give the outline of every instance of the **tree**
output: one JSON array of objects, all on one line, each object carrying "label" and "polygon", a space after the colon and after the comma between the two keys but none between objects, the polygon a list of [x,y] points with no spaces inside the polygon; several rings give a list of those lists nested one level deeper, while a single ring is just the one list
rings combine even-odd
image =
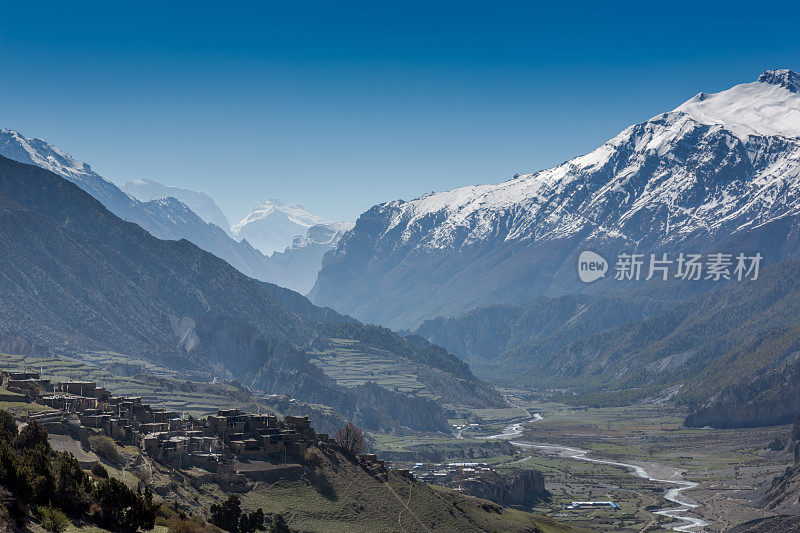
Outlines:
[{"label": "tree", "polygon": [[351,423],[347,423],[344,427],[339,429],[335,437],[336,442],[343,447],[349,452],[353,454],[362,454],[366,449],[366,442],[363,435],[363,431]]},{"label": "tree", "polygon": [[54,488],[51,500],[64,509],[69,509],[71,513],[82,512],[86,510],[91,503],[87,493],[89,479],[87,474],[83,471],[79,462],[73,455],[67,452],[56,452],[52,460],[52,467],[54,479]]},{"label": "tree", "polygon": [[4,440],[11,441],[18,435],[18,429],[14,417],[8,411],[0,410],[0,439]]},{"label": "tree", "polygon": [[94,435],[89,438],[90,448],[99,456],[114,465],[120,465],[124,463],[125,459],[113,439],[103,435]]},{"label": "tree", "polygon": [[249,513],[241,511],[241,502],[237,496],[233,495],[221,504],[212,504],[210,508],[210,523],[231,533],[254,533],[257,531],[265,531],[264,521],[265,517],[263,510],[258,509]]},{"label": "tree", "polygon": [[95,462],[91,470],[92,474],[99,478],[103,479],[107,479],[109,476],[107,469],[99,462]]},{"label": "tree", "polygon": [[47,431],[33,419],[24,427],[14,439],[15,483],[18,494],[26,501],[44,503],[52,493],[54,480],[51,468],[51,460],[52,450],[49,443]]},{"label": "tree", "polygon": [[322,465],[324,461],[324,456],[319,448],[315,446],[310,446],[307,450],[304,457],[307,465],[313,469],[315,469]]},{"label": "tree", "polygon": [[109,478],[97,484],[94,491],[100,521],[115,531],[128,532],[135,532],[140,529],[149,530],[154,527],[157,507],[153,504],[152,493],[148,486],[142,494],[141,490],[134,491],[116,478]]},{"label": "tree", "polygon": [[249,513],[242,513],[239,522],[239,533],[254,533],[258,531],[266,531],[264,524],[265,516],[262,509],[258,509]]},{"label": "tree", "polygon": [[289,528],[284,518],[281,514],[277,514],[273,516],[272,523],[270,529],[270,533],[291,533]]},{"label": "tree", "polygon": [[226,501],[221,504],[212,504],[210,508],[210,523],[233,533],[238,533],[239,522],[241,515],[241,504],[238,496],[232,495]]},{"label": "tree", "polygon": [[17,449],[24,450],[29,450],[40,447],[44,449],[49,454],[51,448],[49,443],[47,431],[35,420],[31,420],[16,436],[14,440],[14,445]]}]

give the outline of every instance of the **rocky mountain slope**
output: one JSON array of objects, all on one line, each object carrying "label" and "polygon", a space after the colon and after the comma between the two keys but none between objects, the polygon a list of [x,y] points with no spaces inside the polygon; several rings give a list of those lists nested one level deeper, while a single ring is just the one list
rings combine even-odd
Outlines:
[{"label": "rocky mountain slope", "polygon": [[[789,259],[766,267],[756,281],[707,284],[702,292],[693,296],[680,295],[680,290],[688,291],[685,283],[655,281],[631,291],[609,295],[568,295],[554,298],[540,297],[525,305],[481,307],[458,318],[440,318],[424,322],[416,333],[466,359],[479,375],[504,385],[526,388],[569,388],[579,396],[564,396],[564,401],[602,405],[621,405],[673,391],[676,399],[690,411],[684,423],[690,426],[743,427],[789,423],[800,409],[800,309],[796,308],[800,297],[800,259]],[[795,245],[782,251],[796,256],[796,217],[788,217],[761,227],[764,235],[782,234],[785,242]],[[748,236],[761,242],[756,231]]]},{"label": "rocky mountain slope", "polygon": [[204,221],[215,225],[230,233],[230,225],[228,220],[221,209],[210,196],[202,192],[177,187],[167,186],[155,181],[146,179],[140,179],[127,182],[122,188],[123,191],[143,202],[169,198],[175,198],[187,206]]},{"label": "rocky mountain slope", "polygon": [[[703,252],[719,250],[725,241],[744,236],[766,224],[800,213],[800,75],[788,70],[765,71],[758,79],[715,94],[701,93],[674,110],[629,127],[591,153],[575,158],[551,169],[520,175],[498,184],[472,186],[426,195],[408,202],[400,200],[377,205],[365,213],[326,258],[310,298],[318,304],[331,305],[360,319],[406,329],[436,316],[457,316],[475,307],[499,303],[521,304],[542,295],[621,289],[611,276],[592,284],[581,284],[576,275],[577,255],[587,249],[612,259],[620,252],[654,253]],[[773,247],[780,247],[781,235],[775,233]],[[748,245],[746,238],[739,238],[738,244]],[[754,252],[751,247],[736,252]]]},{"label": "rocky mountain slope", "polygon": [[[298,293],[246,277],[225,262],[187,241],[161,241],[134,224],[119,219],[84,191],[49,171],[0,157],[0,244],[5,252],[0,255],[0,328],[17,338],[63,353],[103,350],[144,357],[170,367],[206,371],[211,376],[232,378],[269,392],[287,393],[338,408],[344,414],[353,414],[360,404],[381,409],[376,397],[392,403],[395,393],[386,390],[387,397],[344,387],[311,363],[302,348],[327,338],[320,323],[349,324],[355,333],[361,325],[329,309],[316,307]],[[439,406],[432,399],[438,392],[431,389],[427,398],[420,398],[417,407],[418,418],[410,417],[412,423],[432,424],[417,429],[448,430]],[[490,388],[462,369],[459,375],[450,372],[447,386]],[[394,335],[399,345],[410,352],[397,356],[408,358],[424,350]],[[458,359],[442,350],[431,363],[438,368]],[[385,425],[405,425],[398,419],[383,420]],[[502,399],[494,392],[491,400],[502,405]],[[370,400],[365,405],[358,401],[365,393]]]},{"label": "rocky mountain slope", "polygon": [[765,495],[762,503],[764,507],[770,510],[778,510],[795,514],[800,510],[800,418],[795,415],[794,424],[788,442],[788,448],[792,451],[794,458],[794,464],[788,467],[782,475],[776,477]]},{"label": "rocky mountain slope", "polygon": [[[684,423],[693,426],[737,427],[780,424],[789,422],[800,409],[800,350],[799,287],[800,259],[791,259],[766,267],[757,281],[732,282],[668,308],[643,320],[635,320],[591,334],[581,334],[580,329],[593,324],[580,325],[570,333],[579,336],[560,350],[546,351],[534,336],[533,345],[522,344],[506,378],[521,386],[571,388],[580,393],[592,393],[595,397],[624,403],[659,394],[668,388],[676,392],[676,399],[691,412]],[[491,362],[496,366],[508,365],[508,361],[502,359]],[[520,369],[525,367],[537,370],[523,374]]]},{"label": "rocky mountain slope", "polygon": [[539,297],[526,304],[515,306],[506,304],[476,308],[460,317],[440,317],[425,321],[414,333],[442,347],[469,363],[471,368],[482,376],[506,384],[522,384],[538,362],[561,351],[574,340],[629,322],[640,320],[664,310],[668,307],[668,303],[632,295],[609,296],[605,295],[567,295],[553,298]]},{"label": "rocky mountain slope", "polygon": [[19,162],[33,164],[55,173],[72,182],[101,202],[108,210],[123,219],[135,223],[160,239],[176,240],[185,239],[225,260],[242,272],[257,279],[268,280],[264,275],[266,259],[262,253],[245,243],[240,243],[228,236],[225,229],[205,221],[183,203],[174,198],[159,198],[152,201],[142,202],[124,192],[111,182],[93,171],[88,164],[74,159],[63,151],[38,138],[26,138],[17,132],[9,130],[0,130],[0,155]]}]

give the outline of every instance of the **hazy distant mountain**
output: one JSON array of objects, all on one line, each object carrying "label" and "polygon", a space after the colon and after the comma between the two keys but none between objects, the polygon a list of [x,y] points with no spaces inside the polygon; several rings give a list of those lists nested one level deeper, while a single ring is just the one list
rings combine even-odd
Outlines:
[{"label": "hazy distant mountain", "polygon": [[352,228],[354,224],[350,222],[336,222],[338,223],[320,224],[309,227],[305,235],[295,237],[291,246],[287,247],[283,252],[276,251],[269,258],[270,269],[269,274],[270,280],[277,284],[305,294],[312,288],[322,264],[323,255],[333,249],[338,241],[344,233]]},{"label": "hazy distant mountain", "polygon": [[[316,303],[333,306],[360,319],[397,327],[414,327],[429,317],[460,315],[472,308],[498,303],[522,304],[537,296],[616,289],[611,278],[589,285],[579,283],[576,273],[577,255],[587,248],[612,259],[619,252],[700,252],[712,250],[733,236],[742,236],[766,223],[800,213],[800,75],[786,69],[764,72],[755,82],[742,84],[716,94],[700,93],[676,109],[629,127],[594,151],[547,170],[517,176],[503,183],[465,187],[446,192],[429,194],[408,202],[400,200],[377,205],[361,215],[355,226],[323,260],[323,267],[310,296]],[[739,240],[744,252],[754,251],[743,238]],[[775,246],[784,237],[774,234]]]},{"label": "hazy distant mountain", "polygon": [[276,251],[282,251],[291,246],[297,236],[304,236],[311,226],[331,223],[324,219],[308,212],[299,204],[286,204],[275,198],[256,204],[249,214],[242,220],[232,226],[232,232],[239,239],[245,239],[253,246],[266,254],[270,254]]},{"label": "hazy distant mountain", "polygon": [[[0,316],[0,331],[62,353],[104,350],[155,360],[170,367],[208,372],[210,376],[228,376],[268,392],[289,393],[308,402],[329,405],[348,416],[360,416],[391,429],[399,424],[429,430],[449,430],[441,408],[428,398],[402,398],[387,390],[343,387],[310,361],[303,348],[326,343],[331,327],[338,339],[352,338],[366,346],[380,349],[434,377],[427,380],[429,393],[440,396],[455,389],[474,402],[476,397],[486,406],[504,404],[498,393],[475,378],[464,363],[441,348],[414,344],[389,331],[360,324],[329,309],[316,307],[298,293],[246,277],[222,260],[186,241],[161,241],[134,224],[123,221],[82,190],[49,171],[0,157]],[[373,402],[380,397],[389,405],[404,404],[407,410],[394,419]]]},{"label": "hazy distant mountain", "polygon": [[97,199],[114,214],[124,219],[137,224],[156,237],[171,240],[187,239],[202,248],[227,261],[241,272],[258,279],[266,280],[267,258],[246,243],[239,243],[227,235],[226,230],[216,225],[207,223],[183,203],[173,198],[142,202],[124,192],[111,182],[94,172],[88,164],[74,159],[64,152],[41,139],[26,138],[17,132],[9,130],[0,130],[0,155],[24,163],[33,164],[54,172],[74,183]]},{"label": "hazy distant mountain", "polygon": [[[329,236],[309,237],[310,226],[319,218],[303,214],[299,208],[288,206],[283,208],[297,223],[298,235],[307,235],[299,243],[273,260],[246,242],[239,242],[230,236],[227,220],[211,198],[202,193],[164,186],[152,181],[139,180],[126,184],[132,194],[125,193],[113,183],[94,172],[88,164],[74,159],[69,155],[41,139],[27,138],[12,130],[0,130],[0,155],[19,162],[33,164],[56,173],[77,185],[97,199],[114,214],[126,220],[137,224],[158,238],[173,240],[186,239],[203,249],[223,259],[244,274],[263,281],[273,282],[306,293],[313,284],[321,264],[321,256],[334,246],[342,233],[340,223],[332,223]],[[259,219],[254,213],[249,231],[266,227],[267,222],[275,221],[280,224],[281,216]],[[281,250],[293,244],[290,236]],[[201,218],[191,206],[197,208],[207,219]],[[134,192],[141,197],[142,201],[132,196]]]},{"label": "hazy distant mountain", "polygon": [[177,199],[186,205],[206,222],[214,224],[230,233],[230,225],[226,217],[221,209],[210,196],[202,192],[165,185],[155,181],[146,179],[139,179],[127,182],[122,188],[123,191],[144,202],[172,197]]}]

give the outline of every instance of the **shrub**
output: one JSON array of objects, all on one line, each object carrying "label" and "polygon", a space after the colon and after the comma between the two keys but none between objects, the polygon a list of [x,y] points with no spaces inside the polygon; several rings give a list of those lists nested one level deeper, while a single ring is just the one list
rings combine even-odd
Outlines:
[{"label": "shrub", "polygon": [[120,465],[125,461],[117,446],[112,439],[106,436],[94,435],[89,438],[90,448],[99,456],[114,464]]},{"label": "shrub", "polygon": [[147,465],[142,465],[133,471],[133,474],[143,483],[147,484],[151,481],[152,477],[152,473],[150,469],[145,467]]},{"label": "shrub", "polygon": [[281,514],[277,514],[273,516],[271,525],[270,529],[270,533],[290,533],[290,530],[284,518]]},{"label": "shrub", "polygon": [[103,479],[107,479],[109,476],[107,469],[99,462],[95,462],[91,470],[92,474],[99,478]]},{"label": "shrub", "polygon": [[49,506],[47,507],[40,507],[38,511],[39,513],[41,526],[47,531],[54,533],[62,533],[68,529],[71,524],[71,522],[63,512],[58,509]]},{"label": "shrub", "polygon": [[313,446],[308,448],[305,454],[305,461],[308,466],[315,469],[322,465],[324,461],[324,456],[320,449],[314,446]]},{"label": "shrub", "polygon": [[211,533],[218,530],[198,521],[194,519],[175,516],[169,519],[164,519],[163,523],[159,524],[167,527],[169,533]]}]

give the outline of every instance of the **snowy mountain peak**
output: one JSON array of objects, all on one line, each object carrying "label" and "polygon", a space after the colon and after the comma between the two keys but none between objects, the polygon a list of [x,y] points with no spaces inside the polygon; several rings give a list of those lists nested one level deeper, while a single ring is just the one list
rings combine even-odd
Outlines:
[{"label": "snowy mountain peak", "polygon": [[788,69],[778,69],[776,70],[768,70],[760,75],[757,81],[760,82],[780,86],[794,93],[800,93],[800,74],[797,73]]},{"label": "snowy mountain peak", "polygon": [[230,228],[237,238],[246,240],[265,254],[269,254],[275,251],[282,251],[293,243],[294,237],[305,235],[310,227],[321,224],[329,224],[330,222],[307,211],[300,204],[287,204],[275,198],[257,203],[246,217]]},{"label": "snowy mountain peak", "polygon": [[719,125],[733,133],[738,138],[746,142],[748,137],[752,135],[769,137],[774,136],[796,138],[800,136],[800,76],[792,70],[767,70],[754,82],[737,85],[727,90],[715,94],[701,93],[678,107],[675,111],[684,113],[698,123],[708,125]]},{"label": "snowy mountain peak", "polygon": [[253,210],[273,208],[281,207],[291,205],[301,208],[303,207],[298,204],[287,204],[281,200],[274,198],[258,202],[254,207]]},{"label": "snowy mountain peak", "polygon": [[551,168],[488,185],[473,185],[423,196],[407,202],[397,201],[376,205],[360,217],[354,229],[346,233],[324,263],[311,296],[316,304],[330,305],[359,319],[406,328],[421,320],[511,298],[525,299],[575,288],[575,259],[580,250],[656,252],[712,245],[800,213],[800,94],[791,90],[797,75],[789,71],[770,71],[757,80],[712,94],[702,92],[676,109],[627,128],[595,150]]},{"label": "snowy mountain peak", "polygon": [[237,234],[246,225],[265,218],[274,214],[282,214],[294,223],[307,228],[313,225],[328,223],[326,220],[305,210],[301,204],[288,204],[276,199],[270,199],[257,203],[246,217],[238,223],[232,226],[232,230]]},{"label": "snowy mountain peak", "polygon": [[90,166],[84,162],[73,159],[69,154],[51,145],[41,138],[27,138],[18,132],[10,129],[0,129],[0,153],[9,158],[21,162],[36,165],[56,173],[64,177],[77,178],[95,174]]}]

